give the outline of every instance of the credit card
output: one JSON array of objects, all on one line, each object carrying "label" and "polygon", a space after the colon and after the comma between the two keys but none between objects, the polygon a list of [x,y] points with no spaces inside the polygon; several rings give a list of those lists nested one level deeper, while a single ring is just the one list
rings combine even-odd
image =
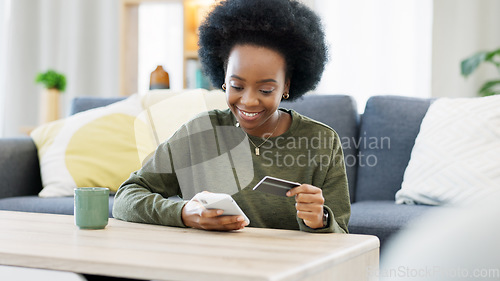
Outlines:
[{"label": "credit card", "polygon": [[300,185],[302,184],[294,182],[293,182],[273,177],[267,176],[266,176],[252,189],[254,190],[270,194],[278,195],[279,196],[286,196],[287,191],[291,189]]}]

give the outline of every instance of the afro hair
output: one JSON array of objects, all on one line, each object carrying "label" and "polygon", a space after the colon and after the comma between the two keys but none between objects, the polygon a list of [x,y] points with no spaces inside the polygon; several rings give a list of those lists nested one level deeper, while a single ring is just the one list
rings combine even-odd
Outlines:
[{"label": "afro hair", "polygon": [[283,55],[285,59],[287,76],[290,80],[289,100],[293,100],[314,89],[320,80],[327,60],[327,50],[324,33],[320,18],[304,4],[294,0],[225,0],[216,5],[199,28],[199,57],[204,71],[216,88],[222,85],[225,79],[225,69],[230,52],[235,45],[254,45],[270,48]]}]

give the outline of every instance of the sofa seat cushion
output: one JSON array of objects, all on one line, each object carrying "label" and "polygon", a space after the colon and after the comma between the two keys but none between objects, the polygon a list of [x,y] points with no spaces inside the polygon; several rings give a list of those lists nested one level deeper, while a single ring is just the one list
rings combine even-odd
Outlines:
[{"label": "sofa seat cushion", "polygon": [[[74,215],[74,197],[62,197],[42,198],[35,195],[31,196],[20,196],[16,197],[4,198],[0,199],[0,210],[13,211],[33,212],[38,213],[50,213],[55,214]],[[114,200],[114,196],[109,196],[109,217],[112,217],[112,208]]]},{"label": "sofa seat cushion", "polygon": [[391,200],[382,201],[362,201],[351,204],[351,217],[349,223],[349,232],[355,234],[364,234],[375,235],[380,239],[381,247],[388,238],[410,222],[412,220],[420,216],[427,211],[433,208],[432,206],[416,205],[399,205]]}]

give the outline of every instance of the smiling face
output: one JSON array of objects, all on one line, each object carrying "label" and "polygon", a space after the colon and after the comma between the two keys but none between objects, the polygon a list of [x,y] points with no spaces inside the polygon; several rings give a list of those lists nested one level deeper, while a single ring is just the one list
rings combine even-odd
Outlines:
[{"label": "smiling face", "polygon": [[227,104],[241,126],[248,134],[262,137],[273,132],[277,125],[279,118],[279,114],[277,110],[284,92],[288,92],[289,88],[289,82],[286,76],[286,63],[284,57],[280,54],[273,50],[268,48],[250,45],[236,45],[231,51],[228,60],[225,79],[226,87],[226,98]]}]

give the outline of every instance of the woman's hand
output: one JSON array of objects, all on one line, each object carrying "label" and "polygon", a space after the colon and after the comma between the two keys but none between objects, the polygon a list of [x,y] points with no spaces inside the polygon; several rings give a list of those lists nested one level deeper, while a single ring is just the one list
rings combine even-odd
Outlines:
[{"label": "woman's hand", "polygon": [[324,198],[322,194],[322,190],[320,188],[307,184],[303,184],[299,186],[294,188],[287,192],[287,197],[295,196],[296,204],[297,216],[302,219],[307,226],[314,229],[324,227],[323,223],[324,203]]},{"label": "woman's hand", "polygon": [[223,230],[227,231],[243,229],[247,224],[244,220],[243,216],[220,216],[223,214],[223,210],[213,209],[206,209],[202,204],[195,200],[191,200],[183,206],[181,215],[183,222],[186,226],[200,229],[209,230]]}]

